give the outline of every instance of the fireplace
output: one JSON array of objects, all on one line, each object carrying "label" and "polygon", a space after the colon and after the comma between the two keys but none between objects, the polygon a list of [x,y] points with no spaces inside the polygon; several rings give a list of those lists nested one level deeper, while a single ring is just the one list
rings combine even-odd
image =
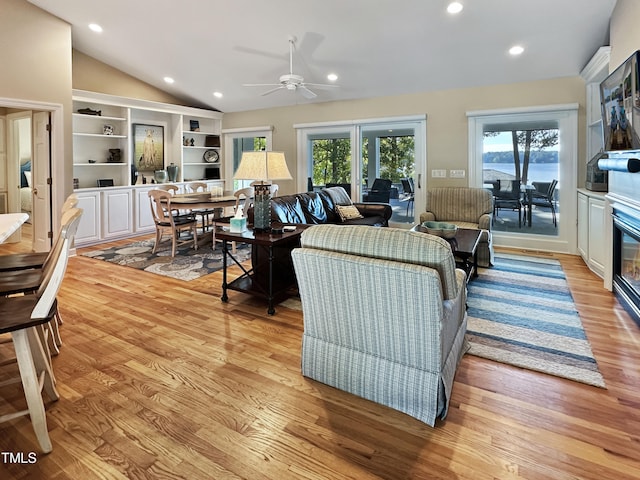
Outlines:
[{"label": "fireplace", "polygon": [[640,326],[640,212],[634,212],[633,210],[614,208],[612,213],[613,219],[613,290],[618,297],[621,303]]}]

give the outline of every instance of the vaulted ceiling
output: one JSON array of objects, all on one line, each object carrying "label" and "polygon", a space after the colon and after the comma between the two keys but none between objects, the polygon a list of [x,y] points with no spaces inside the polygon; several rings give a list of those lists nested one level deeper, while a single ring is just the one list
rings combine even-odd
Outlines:
[{"label": "vaulted ceiling", "polygon": [[[447,13],[448,0],[185,0],[116,0],[98,1],[76,0],[28,0],[33,4],[70,23],[74,48],[92,57],[185,100],[230,112],[299,104],[374,97],[529,81],[577,75],[599,47],[608,44],[608,26],[616,0],[459,0],[464,8],[457,16]],[[281,89],[263,96],[271,87],[248,87],[243,84],[277,84],[281,75],[289,73],[289,39],[296,37],[292,71],[306,82],[325,84],[329,73],[336,73],[338,88],[309,87],[317,96],[309,100],[297,90]],[[523,46],[524,53],[513,57],[507,51],[514,45]],[[99,35],[88,28],[89,23],[101,24],[103,31]],[[174,78],[174,84],[165,84],[164,77]]]}]

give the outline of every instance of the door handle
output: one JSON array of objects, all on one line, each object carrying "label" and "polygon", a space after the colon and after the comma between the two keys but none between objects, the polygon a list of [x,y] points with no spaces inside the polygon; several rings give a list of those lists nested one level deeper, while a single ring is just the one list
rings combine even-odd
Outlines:
[{"label": "door handle", "polygon": [[418,176],[418,187],[420,190],[421,186],[421,173],[419,173]]},{"label": "door handle", "polygon": [[38,193],[37,187],[36,189],[35,186],[32,190],[33,195],[37,195]]}]

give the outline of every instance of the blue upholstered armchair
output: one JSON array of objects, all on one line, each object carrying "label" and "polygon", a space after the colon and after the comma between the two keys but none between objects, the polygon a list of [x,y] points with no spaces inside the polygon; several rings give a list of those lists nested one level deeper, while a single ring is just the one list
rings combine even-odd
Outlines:
[{"label": "blue upholstered armchair", "polygon": [[302,248],[293,249],[292,256],[304,313],[304,329],[302,351],[302,374],[307,377],[403,412],[432,426],[446,415],[456,370],[465,349],[465,334],[467,325],[465,272],[456,268],[449,244],[441,238],[400,229],[362,226],[319,225],[305,229],[301,239]]}]

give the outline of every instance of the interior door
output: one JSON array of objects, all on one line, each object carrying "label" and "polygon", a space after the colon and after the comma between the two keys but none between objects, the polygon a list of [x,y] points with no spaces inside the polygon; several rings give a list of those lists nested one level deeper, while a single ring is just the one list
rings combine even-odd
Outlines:
[{"label": "interior door", "polygon": [[[31,111],[22,111],[7,115],[6,157],[6,177],[8,212],[14,213],[18,213],[22,211],[21,197],[21,180],[20,159],[24,157],[30,157],[31,151],[23,151],[23,147],[25,143],[31,148]],[[18,229],[7,241],[9,243],[21,242],[22,238],[22,229]],[[25,124],[29,127],[24,129]]]},{"label": "interior door", "polygon": [[35,112],[32,118],[33,146],[32,178],[33,186],[32,219],[33,231],[33,247],[35,251],[48,251],[51,244],[49,233],[51,229],[50,200],[51,196],[50,187],[48,180],[50,176],[50,133],[49,129],[50,119],[50,112]]}]

